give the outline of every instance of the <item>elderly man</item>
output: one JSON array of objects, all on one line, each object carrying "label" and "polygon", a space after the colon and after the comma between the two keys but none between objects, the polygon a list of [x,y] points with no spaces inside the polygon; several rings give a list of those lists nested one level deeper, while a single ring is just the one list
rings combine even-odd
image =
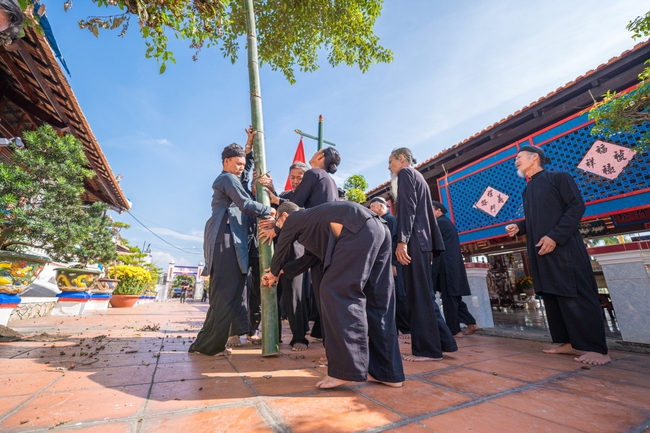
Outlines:
[{"label": "elderly man", "polygon": [[[338,189],[331,175],[336,172],[341,161],[340,153],[332,147],[327,147],[316,152],[309,161],[310,169],[306,171],[300,183],[296,188],[291,197],[291,202],[307,209],[329,202],[338,201]],[[319,299],[319,291],[323,265],[313,254],[307,252],[302,257],[295,259],[285,271],[288,276],[296,276],[309,270],[312,284],[313,291],[310,295],[313,302],[313,310],[314,325],[311,331],[311,337],[318,339],[322,338]],[[260,225],[267,230],[260,231],[260,239],[272,239],[278,233]]]},{"label": "elderly man", "polygon": [[406,301],[406,296],[403,279],[402,266],[397,259],[394,252],[397,245],[397,219],[390,214],[387,201],[381,197],[374,197],[370,202],[370,210],[379,215],[387,224],[391,234],[392,246],[392,271],[395,285],[396,305],[396,324],[398,331],[402,334],[402,338],[410,337],[410,332],[408,322],[408,307]]},{"label": "elderly man", "polygon": [[416,162],[408,148],[397,148],[389,156],[389,169],[392,176],[391,183],[394,195],[397,199],[398,241],[395,252],[397,259],[403,266],[404,280],[409,310],[409,326],[411,334],[413,356],[403,356],[406,361],[436,361],[442,359],[442,352],[452,352],[459,349],[443,319],[434,298],[434,290],[431,272],[431,253],[438,254],[445,249],[443,240],[434,216],[429,187],[421,174],[411,166]]},{"label": "elderly man", "polygon": [[[231,323],[243,311],[243,292],[248,270],[248,244],[247,240],[248,226],[247,216],[268,218],[275,213],[273,209],[252,200],[241,184],[240,178],[245,166],[245,153],[242,147],[234,143],[224,148],[222,154],[223,170],[213,183],[212,215],[206,224],[204,235],[205,268],[202,275],[210,275],[209,307],[203,327],[188,352],[197,352],[207,355],[227,355],[231,352],[226,349]],[[252,141],[255,132],[251,129],[247,129],[248,141]]]},{"label": "elderly man", "polygon": [[[435,258],[432,265],[434,286],[441,294],[446,324],[455,338],[461,338],[465,335],[471,335],[481,328],[476,325],[476,321],[469,311],[462,298],[471,294],[460,246],[459,238],[456,227],[446,215],[447,209],[439,201],[432,201],[435,215],[445,246],[445,251]],[[466,324],[467,328],[464,333],[461,332],[460,323]]]},{"label": "elderly man", "polygon": [[[309,307],[308,303],[310,286],[308,272],[303,272],[296,275],[282,274],[279,279],[277,290],[286,314],[292,334],[291,346],[293,351],[303,351],[307,349],[309,342],[306,336],[309,329]],[[289,180],[291,184],[291,189],[276,196],[271,177],[267,175],[262,177],[260,181],[266,188],[273,205],[278,205],[290,200],[293,194],[302,181],[304,174],[310,169],[305,163],[297,162],[290,166]],[[294,242],[292,254],[288,260],[293,261],[301,258],[304,254],[304,247],[297,242]]]},{"label": "elderly man", "polygon": [[6,32],[10,38],[16,38],[19,36],[22,25],[24,21],[24,17],[20,5],[14,0],[0,0],[0,32]]},{"label": "elderly man", "polygon": [[545,353],[574,355],[577,362],[600,365],[610,362],[595,278],[586,249],[578,227],[585,210],[585,206],[579,190],[571,176],[564,172],[550,172],[543,169],[547,159],[541,147],[522,146],[515,160],[519,176],[530,178],[523,192],[524,221],[506,226],[506,231],[510,236],[525,235],[535,291],[543,297],[550,332],[554,343],[560,343],[558,347],[544,351]]},{"label": "elderly man", "polygon": [[400,387],[405,379],[401,362],[396,328],[394,322],[394,288],[391,273],[391,244],[390,233],[384,221],[364,207],[356,203],[344,201],[326,203],[304,211],[292,202],[283,203],[278,209],[277,225],[282,228],[270,269],[262,278],[263,282],[270,286],[275,282],[291,256],[293,242],[298,241],[323,264],[321,299],[321,313],[328,366],[328,375],[316,385],[324,389],[332,388],[352,382],[366,381],[368,377],[392,387]]}]

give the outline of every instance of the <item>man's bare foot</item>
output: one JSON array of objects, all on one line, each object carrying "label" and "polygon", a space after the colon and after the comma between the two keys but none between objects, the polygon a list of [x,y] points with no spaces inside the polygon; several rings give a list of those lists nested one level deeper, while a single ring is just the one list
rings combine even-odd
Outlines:
[{"label": "man's bare foot", "polygon": [[398,388],[403,386],[403,382],[386,382],[378,380],[373,377],[369,374],[368,375],[368,381],[379,383],[391,387]]},{"label": "man's bare foot", "polygon": [[348,384],[350,382],[343,380],[339,379],[328,376],[325,377],[325,378],[320,381],[316,384],[316,387],[323,389],[329,389]]},{"label": "man's bare foot", "polygon": [[239,347],[241,346],[241,342],[239,336],[230,336],[226,344],[227,347]]},{"label": "man's bare foot", "polygon": [[322,338],[320,338],[312,337],[315,343],[316,342],[321,342],[323,341]]},{"label": "man's bare foot", "polygon": [[474,324],[470,325],[468,325],[466,330],[462,333],[465,335],[471,335],[481,329],[478,325]]},{"label": "man's bare foot", "polygon": [[565,343],[551,349],[547,349],[543,350],[544,353],[551,354],[562,354],[578,356],[585,354],[585,352],[577,350],[572,347],[570,343]]},{"label": "man's bare foot", "polygon": [[458,332],[458,333],[452,336],[455,338],[462,338],[464,337],[462,332]]},{"label": "man's bare foot", "polygon": [[292,347],[291,351],[303,351],[307,350],[308,346],[302,343],[295,343]]},{"label": "man's bare foot", "polygon": [[403,333],[398,336],[399,339],[408,340],[412,339],[411,338],[411,334],[405,334]]},{"label": "man's bare foot", "polygon": [[326,366],[328,365],[328,361],[326,357],[320,357],[319,359],[319,363],[320,365],[324,365]]},{"label": "man's bare foot", "polygon": [[232,353],[231,349],[226,348],[223,352],[220,352],[214,355],[215,357],[222,356],[230,356]]},{"label": "man's bare foot", "polygon": [[584,352],[581,356],[574,358],[574,361],[594,365],[603,365],[611,362],[611,358],[606,354],[602,354],[595,352]]},{"label": "man's bare foot", "polygon": [[415,362],[439,361],[440,361],[444,358],[437,358],[425,357],[409,355],[402,355],[402,359],[406,361]]}]

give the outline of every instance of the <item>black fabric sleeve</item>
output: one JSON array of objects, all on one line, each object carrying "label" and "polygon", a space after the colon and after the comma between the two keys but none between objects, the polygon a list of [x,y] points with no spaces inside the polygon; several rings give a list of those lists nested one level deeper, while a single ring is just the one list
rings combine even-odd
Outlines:
[{"label": "black fabric sleeve", "polygon": [[410,170],[403,169],[398,172],[398,199],[397,203],[398,211],[398,222],[397,243],[408,243],[412,233],[416,212],[416,193],[414,183],[415,180]]},{"label": "black fabric sleeve", "polygon": [[562,172],[557,172],[555,176],[555,185],[565,206],[565,212],[555,227],[546,235],[557,243],[561,245],[565,244],[573,235],[578,229],[579,224],[585,211],[585,205],[579,190],[576,185],[574,180],[568,173]]},{"label": "black fabric sleeve", "polygon": [[304,174],[302,181],[296,188],[290,200],[291,201],[300,207],[305,207],[305,206],[311,195],[313,189],[318,180],[317,175],[313,171],[309,170]]}]

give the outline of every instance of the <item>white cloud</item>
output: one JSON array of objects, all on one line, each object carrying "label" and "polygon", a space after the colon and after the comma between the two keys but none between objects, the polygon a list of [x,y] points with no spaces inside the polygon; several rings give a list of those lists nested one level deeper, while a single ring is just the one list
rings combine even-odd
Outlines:
[{"label": "white cloud", "polygon": [[157,266],[163,268],[166,272],[167,266],[170,262],[177,262],[176,258],[171,254],[166,252],[158,251],[152,251],[151,255],[152,257],[152,262],[156,264]]},{"label": "white cloud", "polygon": [[189,234],[177,232],[173,230],[159,227],[150,229],[155,233],[159,235],[164,238],[165,236],[183,240],[197,242],[202,244],[203,240],[203,235],[199,236],[194,234]]}]

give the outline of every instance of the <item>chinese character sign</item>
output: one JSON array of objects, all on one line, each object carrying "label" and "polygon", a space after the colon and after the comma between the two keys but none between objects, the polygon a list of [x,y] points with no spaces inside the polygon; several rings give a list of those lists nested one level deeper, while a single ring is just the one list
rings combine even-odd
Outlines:
[{"label": "chinese character sign", "polygon": [[616,178],[623,170],[629,162],[634,156],[636,152],[628,148],[598,140],[597,139],[578,166],[582,170],[599,175],[611,180]]},{"label": "chinese character sign", "polygon": [[487,213],[493,217],[495,217],[502,208],[507,200],[508,200],[509,196],[493,188],[488,186],[483,194],[476,203],[474,207],[479,209]]}]

